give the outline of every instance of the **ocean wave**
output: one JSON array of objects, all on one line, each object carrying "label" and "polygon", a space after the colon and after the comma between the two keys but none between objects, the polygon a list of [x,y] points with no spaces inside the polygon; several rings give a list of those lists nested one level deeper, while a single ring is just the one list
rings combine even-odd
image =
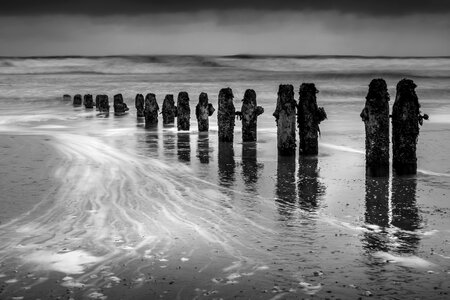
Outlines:
[{"label": "ocean wave", "polygon": [[179,72],[183,72],[187,69],[200,68],[216,68],[225,67],[215,57],[195,56],[118,56],[96,57],[69,56],[65,57],[38,57],[16,58],[0,58],[0,74],[9,75],[33,75],[56,74],[96,74],[100,75],[109,74],[155,74]]},{"label": "ocean wave", "polygon": [[21,74],[25,75],[56,74],[146,74],[171,73],[188,73],[197,69],[204,69],[208,70],[225,69],[238,72],[257,73],[270,72],[281,74],[324,78],[343,77],[351,78],[362,77],[394,77],[431,78],[450,79],[450,58],[387,58],[383,59],[370,57],[341,57],[329,56],[323,57],[317,56],[295,57],[261,56],[182,56],[160,55],[158,56],[85,56],[35,57],[14,58],[8,57],[0,58],[0,74]]}]

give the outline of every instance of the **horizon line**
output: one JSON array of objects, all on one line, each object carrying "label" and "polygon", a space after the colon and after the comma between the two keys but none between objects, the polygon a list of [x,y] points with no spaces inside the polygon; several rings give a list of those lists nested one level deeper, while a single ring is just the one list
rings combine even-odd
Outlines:
[{"label": "horizon line", "polygon": [[230,58],[244,59],[271,58],[343,58],[341,59],[350,58],[360,58],[383,59],[422,59],[445,58],[450,58],[450,55],[425,56],[401,56],[379,55],[360,55],[344,54],[340,55],[320,54],[306,54],[304,55],[294,54],[240,54],[224,55],[202,54],[113,54],[111,55],[28,55],[20,56],[0,55],[0,59],[19,59],[23,58],[27,59],[50,58],[58,59],[69,58],[108,58],[131,57],[207,57]]}]

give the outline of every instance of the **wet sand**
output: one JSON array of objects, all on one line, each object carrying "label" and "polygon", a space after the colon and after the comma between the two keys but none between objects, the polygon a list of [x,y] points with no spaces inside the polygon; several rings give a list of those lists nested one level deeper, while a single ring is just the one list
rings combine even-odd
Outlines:
[{"label": "wet sand", "polygon": [[[57,120],[48,125],[25,129],[23,134],[1,134],[3,158],[11,163],[6,187],[15,187],[10,193],[23,193],[23,197],[14,199],[17,205],[4,207],[4,211],[11,210],[0,229],[4,243],[1,249],[1,297],[48,298],[134,299],[163,298],[227,298],[295,299],[312,297],[325,298],[390,297],[428,296],[445,299],[450,287],[448,241],[450,237],[447,198],[450,182],[440,175],[428,175],[422,172],[413,177],[365,178],[364,151],[321,141],[319,157],[304,158],[275,156],[273,149],[274,132],[261,130],[258,143],[218,143],[214,123],[211,134],[177,133],[172,127],[147,129],[132,116],[105,118],[82,112],[83,123],[76,119],[63,126]],[[101,135],[95,130],[101,123],[105,130]],[[43,205],[35,207],[39,199]]]},{"label": "wet sand", "polygon": [[[29,75],[28,59],[11,62],[18,75],[1,74],[0,97],[1,192],[0,197],[0,299],[151,299],[155,298],[178,299],[250,298],[255,299],[354,299],[369,297],[380,299],[405,299],[416,298],[447,299],[450,288],[450,211],[448,199],[450,188],[450,153],[448,59],[351,59],[327,58],[299,59],[267,58],[261,59],[203,58],[215,64],[198,64],[187,56],[159,61],[158,57],[136,63],[126,58],[74,59],[82,72],[72,72],[73,59],[43,59],[39,75]],[[399,177],[392,173],[387,178],[366,178],[364,155],[364,125],[359,116],[364,105],[367,86],[375,74],[384,74],[392,101],[400,74],[410,75],[415,80],[422,110],[431,116],[421,129],[418,144],[418,175],[410,177]],[[146,129],[142,120],[137,120],[132,101],[136,93],[155,92],[160,105],[166,93],[189,92],[192,108],[200,91],[206,92],[217,110],[217,92],[228,85],[233,89],[237,109],[247,87],[256,90],[258,102],[265,110],[258,120],[258,143],[242,143],[240,122],[236,123],[234,144],[218,143],[217,114],[211,118],[209,135],[199,134],[192,114],[190,132],[178,132],[174,126],[158,126]],[[276,151],[276,126],[272,114],[275,109],[277,87],[281,83],[294,83],[296,91],[301,82],[314,82],[319,89],[318,104],[325,107],[329,118],[322,123],[318,157],[278,157]],[[63,93],[122,94],[131,110],[121,117],[99,115],[95,110],[78,109],[59,99]],[[164,70],[154,74],[154,59]],[[105,63],[121,72],[104,71]]]},{"label": "wet sand", "polygon": [[33,207],[44,201],[48,197],[52,190],[53,171],[58,158],[58,154],[49,142],[51,138],[48,136],[5,134],[1,132],[0,137],[0,189],[2,193],[0,204],[0,224],[4,224],[21,215],[26,213]]}]

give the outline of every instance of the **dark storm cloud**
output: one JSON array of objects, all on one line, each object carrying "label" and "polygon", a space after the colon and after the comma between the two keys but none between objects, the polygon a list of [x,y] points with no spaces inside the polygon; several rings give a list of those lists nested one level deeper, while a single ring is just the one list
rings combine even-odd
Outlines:
[{"label": "dark storm cloud", "polygon": [[357,0],[243,0],[223,0],[219,1],[207,0],[129,0],[80,0],[76,1],[50,0],[13,0],[2,3],[0,9],[0,15],[30,15],[53,14],[83,14],[87,15],[144,14],[166,12],[192,12],[204,10],[232,10],[241,9],[264,10],[293,10],[297,11],[312,10],[332,10],[347,13],[352,13],[370,15],[382,15],[434,13],[444,13],[450,11],[450,1],[446,0],[373,0],[369,1]]}]

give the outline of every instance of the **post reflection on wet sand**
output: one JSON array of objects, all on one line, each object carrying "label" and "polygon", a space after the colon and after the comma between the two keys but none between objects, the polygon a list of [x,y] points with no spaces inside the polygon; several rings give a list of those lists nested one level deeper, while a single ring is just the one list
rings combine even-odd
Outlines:
[{"label": "post reflection on wet sand", "polygon": [[145,141],[147,152],[147,153],[153,157],[158,157],[159,153],[159,142],[160,138],[159,137],[158,128],[156,127],[152,127],[154,128],[147,128],[145,132]]},{"label": "post reflection on wet sand", "polygon": [[163,127],[162,141],[163,145],[163,152],[164,156],[169,157],[171,158],[175,156],[176,140],[176,134],[171,130],[175,128],[173,124],[166,125],[168,124],[164,124]]},{"label": "post reflection on wet sand", "polygon": [[405,177],[394,175],[392,179],[392,220],[391,224],[401,230],[396,231],[394,235],[398,238],[399,242],[396,251],[400,253],[415,253],[419,247],[420,239],[419,235],[414,232],[421,228],[421,219],[416,201],[417,180],[415,176]]},{"label": "post reflection on wet sand", "polygon": [[190,157],[191,153],[190,139],[190,135],[189,132],[178,132],[177,135],[177,150],[178,160],[181,162],[185,162],[189,163],[191,159]]},{"label": "post reflection on wet sand", "polygon": [[366,173],[365,186],[365,204],[366,208],[365,215],[365,223],[368,225],[377,225],[381,230],[375,230],[364,233],[364,244],[367,249],[373,251],[389,251],[389,239],[386,230],[389,226],[390,221],[389,192],[389,177],[372,177],[370,173]]},{"label": "post reflection on wet sand", "polygon": [[235,181],[235,163],[233,143],[231,142],[219,142],[218,149],[218,166],[219,184],[224,187],[228,188],[232,187]]},{"label": "post reflection on wet sand", "polygon": [[[366,177],[366,193],[365,197],[366,203],[365,221],[367,225],[376,225],[379,228],[373,228],[369,226],[369,231],[365,232],[363,244],[367,250],[376,251],[416,254],[420,241],[420,237],[415,231],[420,229],[421,219],[416,202],[416,194],[417,182],[415,177],[402,177],[394,174],[392,178],[386,177]],[[391,183],[391,195],[389,192],[389,186]]]},{"label": "post reflection on wet sand", "polygon": [[257,146],[256,142],[243,142],[242,147],[242,175],[245,186],[246,191],[254,193],[258,192],[257,191],[257,185],[259,174],[263,167],[263,164],[257,162]]},{"label": "post reflection on wet sand", "polygon": [[298,185],[299,203],[301,208],[308,211],[312,211],[318,207],[318,201],[324,197],[325,193],[325,186],[320,182],[319,177],[318,161],[318,157],[314,156],[308,157],[300,157],[299,160],[298,181]]},{"label": "post reflection on wet sand", "polygon": [[276,193],[276,198],[275,200],[277,204],[279,213],[280,215],[288,218],[292,216],[293,212],[296,207],[297,198],[295,177],[296,159],[295,155],[290,156],[286,156],[278,155],[277,172],[276,185],[275,189]]},{"label": "post reflection on wet sand", "polygon": [[197,156],[199,159],[200,163],[205,164],[209,164],[210,160],[209,136],[208,132],[199,132],[197,143]]}]

